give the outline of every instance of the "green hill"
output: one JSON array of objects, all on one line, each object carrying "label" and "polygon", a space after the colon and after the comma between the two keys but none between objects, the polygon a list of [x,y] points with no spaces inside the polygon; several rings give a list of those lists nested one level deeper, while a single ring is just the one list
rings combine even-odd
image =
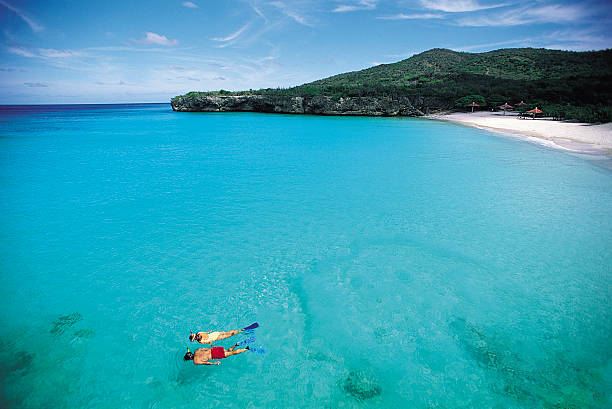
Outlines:
[{"label": "green hill", "polygon": [[[265,89],[246,92],[253,94],[288,96],[310,96],[325,95],[333,98],[350,97],[373,97],[410,98],[416,108],[425,111],[458,108],[464,104],[460,98],[473,95],[482,97],[481,101],[488,107],[496,107],[506,102],[513,104],[522,101],[529,103],[529,107],[537,105],[550,115],[565,119],[573,118],[590,122],[606,122],[612,120],[612,50],[585,52],[576,52],[542,49],[522,48],[518,49],[504,49],[483,53],[457,52],[445,49],[433,49],[396,63],[380,65],[359,71],[344,73],[288,89]],[[220,92],[228,94],[243,94],[224,92]]]}]

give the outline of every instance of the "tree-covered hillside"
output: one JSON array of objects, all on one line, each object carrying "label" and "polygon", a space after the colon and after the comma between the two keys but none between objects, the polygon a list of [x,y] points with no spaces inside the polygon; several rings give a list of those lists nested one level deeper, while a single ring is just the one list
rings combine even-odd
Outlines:
[{"label": "tree-covered hillside", "polygon": [[469,53],[440,49],[433,49],[396,63],[380,65],[363,70],[341,74],[288,89],[263,89],[247,93],[292,96],[326,95],[335,98],[369,96],[407,97],[413,99],[416,107],[423,110],[455,108],[457,100],[468,95],[483,96],[487,107],[495,107],[506,102],[513,104],[523,100],[531,106],[537,105],[547,113],[560,118],[573,118],[591,122],[612,120],[612,50],[585,52],[576,52],[542,49],[523,48],[519,49],[505,49],[482,53]]}]

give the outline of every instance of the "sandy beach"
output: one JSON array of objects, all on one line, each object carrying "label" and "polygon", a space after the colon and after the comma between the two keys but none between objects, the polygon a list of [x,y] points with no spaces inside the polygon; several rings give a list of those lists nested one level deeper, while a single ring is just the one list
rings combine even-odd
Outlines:
[{"label": "sandy beach", "polygon": [[602,155],[612,156],[612,123],[595,125],[591,124],[556,121],[544,118],[528,119],[519,119],[516,114],[508,112],[504,116],[503,112],[475,112],[473,113],[454,113],[429,115],[428,118],[453,122],[512,135],[537,143],[545,145],[550,147],[583,154]]}]

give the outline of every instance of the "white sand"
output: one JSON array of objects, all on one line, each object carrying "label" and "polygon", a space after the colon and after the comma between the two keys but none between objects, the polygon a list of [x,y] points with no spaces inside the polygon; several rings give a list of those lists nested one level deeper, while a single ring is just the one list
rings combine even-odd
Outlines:
[{"label": "white sand", "polygon": [[519,119],[515,113],[507,112],[505,116],[500,112],[482,112],[469,113],[456,113],[429,115],[428,118],[454,122],[489,130],[520,136],[527,140],[555,148],[579,153],[592,154],[605,154],[612,157],[612,123],[596,125],[555,121],[543,118],[531,119]]}]

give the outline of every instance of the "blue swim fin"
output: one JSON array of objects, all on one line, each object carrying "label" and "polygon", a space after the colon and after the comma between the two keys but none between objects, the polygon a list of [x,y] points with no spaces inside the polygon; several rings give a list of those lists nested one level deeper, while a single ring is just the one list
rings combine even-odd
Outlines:
[{"label": "blue swim fin", "polygon": [[253,336],[250,337],[236,343],[237,347],[238,346],[250,343],[255,342],[256,338]]},{"label": "blue swim fin", "polygon": [[254,329],[258,327],[260,325],[256,322],[246,327],[242,328],[243,331],[248,330]]},{"label": "blue swim fin", "polygon": [[253,347],[249,346],[249,350],[257,354],[265,354],[265,349],[262,347]]}]

